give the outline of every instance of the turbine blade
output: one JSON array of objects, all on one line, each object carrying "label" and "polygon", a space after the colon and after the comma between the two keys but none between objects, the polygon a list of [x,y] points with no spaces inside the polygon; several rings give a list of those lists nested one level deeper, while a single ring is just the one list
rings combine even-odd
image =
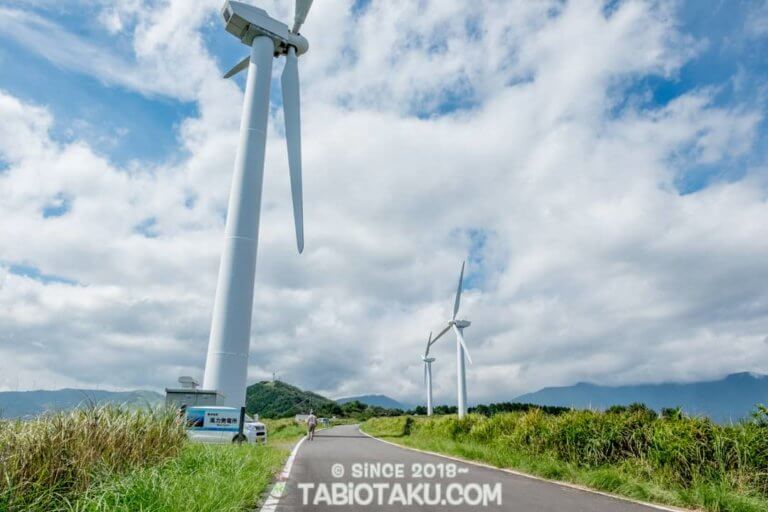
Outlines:
[{"label": "turbine blade", "polygon": [[227,79],[237,74],[247,68],[249,64],[250,60],[250,56],[246,56],[245,58],[240,61],[226,73],[222,78]]},{"label": "turbine blade", "polygon": [[424,362],[424,381],[425,385],[427,381],[427,364],[428,363]]},{"label": "turbine blade", "polygon": [[308,13],[313,2],[313,0],[296,0],[295,7],[295,11],[294,24],[292,30],[293,34],[298,34],[300,28],[305,21]]},{"label": "turbine blade", "polygon": [[426,344],[426,348],[424,356],[425,358],[428,357],[430,347],[432,343],[432,333],[430,330],[427,346]]},{"label": "turbine blade", "polygon": [[462,263],[461,271],[456,294],[454,306],[452,319],[455,320],[459,309],[462,290],[463,277],[465,262]]},{"label": "turbine blade", "polygon": [[295,224],[298,252],[302,252],[304,248],[302,184],[301,137],[300,112],[300,100],[298,63],[295,48],[289,47],[286,57],[286,63],[281,79],[286,138]]},{"label": "turbine blade", "polygon": [[461,345],[464,350],[464,352],[470,364],[472,364],[472,360],[470,355],[462,333],[460,329],[454,325],[453,324],[453,328]]},{"label": "turbine blade", "polygon": [[431,344],[433,344],[449,330],[451,329],[451,325],[449,325],[441,331],[434,339],[433,337]]}]

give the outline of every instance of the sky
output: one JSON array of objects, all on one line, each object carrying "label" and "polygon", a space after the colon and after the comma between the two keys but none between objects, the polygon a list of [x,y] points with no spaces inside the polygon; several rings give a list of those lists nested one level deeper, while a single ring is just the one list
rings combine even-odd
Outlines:
[{"label": "sky", "polygon": [[[714,379],[739,371],[768,371],[768,0],[540,0],[316,0],[303,29],[311,48],[301,59],[306,247],[296,254],[279,83],[282,60],[274,68],[248,381],[272,377],[334,397],[380,392],[410,403],[424,402],[421,357],[429,331],[439,331],[449,318],[461,262],[468,261],[461,315],[473,323],[464,333],[474,362],[467,370],[469,403],[503,401],[540,388],[586,381],[609,385]],[[220,77],[249,50],[222,29],[220,0],[3,0],[0,15],[0,390],[78,388],[163,390],[183,374],[202,378],[245,80]],[[432,348],[436,402],[455,403],[455,339],[448,335]],[[280,20],[292,20],[291,0],[252,1]]]}]

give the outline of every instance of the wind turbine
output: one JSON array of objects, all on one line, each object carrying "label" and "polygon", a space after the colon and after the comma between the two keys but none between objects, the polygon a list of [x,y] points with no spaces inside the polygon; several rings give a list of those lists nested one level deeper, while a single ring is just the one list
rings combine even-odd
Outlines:
[{"label": "wind turbine", "polygon": [[223,405],[242,407],[245,403],[246,384],[262,189],[266,140],[270,101],[270,88],[273,58],[284,56],[286,61],[281,80],[288,158],[298,252],[302,253],[304,245],[303,224],[299,80],[297,58],[308,51],[308,41],[299,33],[313,0],[296,0],[294,24],[292,28],[268,15],[265,10],[240,2],[227,0],[221,10],[226,30],[250,48],[250,54],[223,76],[227,78],[247,69],[247,76],[239,140],[229,201],[224,246],[221,260],[204,376],[204,388],[218,391],[223,397]]},{"label": "wind turbine", "polygon": [[427,415],[430,416],[433,414],[432,387],[432,379],[431,364],[435,361],[435,357],[429,357],[429,350],[432,343],[432,333],[430,332],[425,352],[421,359],[424,363],[424,378],[427,394]]},{"label": "wind turbine", "polygon": [[452,329],[455,333],[457,338],[456,348],[457,352],[457,406],[459,419],[466,415],[466,399],[465,356],[471,365],[472,361],[463,336],[463,330],[471,325],[471,322],[467,320],[457,320],[457,316],[459,309],[462,290],[463,276],[465,265],[463,261],[455,299],[452,317],[448,324],[431,342],[433,344],[448,331]]}]

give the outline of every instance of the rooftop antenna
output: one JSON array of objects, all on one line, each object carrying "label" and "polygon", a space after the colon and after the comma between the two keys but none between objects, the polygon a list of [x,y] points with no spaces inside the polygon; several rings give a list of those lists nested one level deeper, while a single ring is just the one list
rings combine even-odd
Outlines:
[{"label": "rooftop antenna", "polygon": [[218,391],[223,397],[223,405],[238,407],[245,406],[246,382],[254,291],[254,284],[267,130],[270,102],[270,87],[273,58],[285,57],[286,61],[281,80],[283,105],[297,247],[300,254],[304,247],[302,189],[302,177],[298,57],[309,51],[308,41],[298,33],[312,4],[311,0],[297,0],[293,30],[283,23],[271,17],[262,9],[240,2],[227,0],[221,10],[226,30],[250,48],[250,53],[223,76],[228,78],[246,69],[247,74],[240,134],[230,195],[225,232],[225,240],[220,266],[204,378],[204,388]]},{"label": "rooftop antenna", "polygon": [[182,376],[177,379],[183,389],[198,389],[199,385],[198,381],[192,377],[188,376]]}]

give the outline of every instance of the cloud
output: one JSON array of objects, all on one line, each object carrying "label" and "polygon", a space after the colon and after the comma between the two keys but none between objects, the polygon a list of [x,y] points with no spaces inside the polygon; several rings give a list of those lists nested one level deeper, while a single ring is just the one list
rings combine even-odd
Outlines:
[{"label": "cloud", "polygon": [[[132,15],[135,20],[132,55],[126,55],[117,48],[108,46],[105,41],[89,40],[45,18],[31,10],[0,7],[0,30],[5,37],[13,40],[34,54],[44,58],[58,67],[91,76],[107,85],[123,87],[147,95],[165,95],[187,100],[197,99],[195,92],[208,73],[219,74],[211,59],[205,57],[200,36],[195,30],[201,23],[201,17],[210,15],[210,3],[196,2],[194,8],[184,8],[184,4],[150,5],[128,0],[101,11],[99,18],[108,31],[114,34],[123,28],[123,18]],[[157,46],[161,44],[166,45],[161,51]]]},{"label": "cloud", "polygon": [[[415,402],[422,396],[420,355],[426,333],[447,321],[461,260],[472,254],[462,314],[473,322],[466,335],[475,363],[468,371],[470,401],[504,400],[539,387],[588,380],[611,383],[688,380],[767,366],[768,295],[757,276],[768,274],[768,217],[764,161],[754,162],[737,181],[719,182],[682,196],[674,184],[695,165],[718,165],[752,154],[763,113],[740,104],[719,105],[714,89],[696,89],[659,106],[632,98],[633,85],[649,77],[672,81],[684,64],[697,57],[701,43],[679,32],[674,11],[654,2],[623,2],[607,14],[599,2],[385,2],[353,13],[351,0],[316,4],[305,30],[313,49],[301,59],[305,172],[306,252],[295,255],[285,148],[279,112],[270,121],[249,378],[267,378],[275,369],[288,381],[336,396],[377,391]],[[179,139],[188,156],[168,165],[116,167],[83,141],[57,142],[49,133],[53,120],[50,108],[0,93],[0,157],[10,165],[0,176],[0,241],[0,264],[27,265],[76,284],[48,282],[9,271],[0,293],[0,361],[10,361],[23,386],[164,387],[181,375],[202,373],[238,125],[241,94],[233,83],[219,80],[214,57],[201,34],[220,5],[167,2],[152,8],[124,1],[101,10],[105,28],[130,36],[131,51],[118,66],[95,57],[95,64],[66,63],[81,73],[112,76],[105,83],[197,101],[199,114],[179,125]],[[455,393],[453,339],[446,336],[434,349],[438,402],[451,402]],[[80,56],[109,50],[79,38],[62,43]],[[63,196],[69,201],[66,213],[45,217],[44,210]],[[289,17],[289,5],[266,2],[267,11]],[[0,386],[13,387],[16,376],[9,376]]]},{"label": "cloud", "polygon": [[762,2],[758,1],[754,6],[749,14],[746,24],[747,32],[750,35],[756,37],[763,37],[768,35],[768,2],[763,0]]}]

